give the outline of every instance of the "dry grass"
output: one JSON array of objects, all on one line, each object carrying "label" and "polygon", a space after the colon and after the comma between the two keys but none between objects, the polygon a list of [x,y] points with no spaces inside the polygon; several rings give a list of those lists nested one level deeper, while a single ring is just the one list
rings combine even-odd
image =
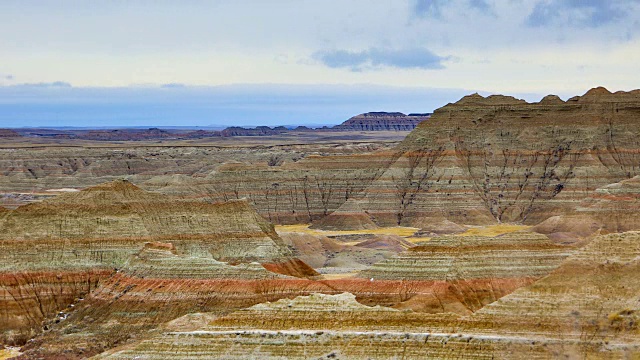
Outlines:
[{"label": "dry grass", "polygon": [[0,347],[0,360],[3,360],[18,356],[22,353],[19,352],[19,348],[15,347],[3,348]]},{"label": "dry grass", "polygon": [[298,232],[316,235],[330,236],[351,235],[365,234],[376,235],[396,235],[402,237],[409,237],[419,230],[418,228],[408,227],[384,227],[375,229],[365,230],[343,231],[333,231],[313,229],[309,229],[310,224],[299,224],[297,225],[276,225],[276,230],[278,233],[291,232]]},{"label": "dry grass", "polygon": [[[405,240],[415,243],[429,241],[430,237],[416,237],[412,236],[420,229],[411,227],[385,227],[369,230],[335,231],[328,230],[310,229],[308,224],[298,224],[294,225],[276,225],[275,228],[278,233],[294,232],[303,233],[314,235],[333,236],[366,234],[375,235],[396,235],[405,238]],[[496,225],[492,225],[472,228],[463,233],[456,236],[488,236],[492,237],[504,234],[528,229],[530,226],[511,224],[500,224]],[[353,244],[356,244],[361,241],[354,241]]]},{"label": "dry grass", "polygon": [[349,272],[345,273],[326,273],[321,275],[327,280],[332,280],[348,278],[352,277],[358,274],[360,272]]},{"label": "dry grass", "polygon": [[404,239],[412,243],[418,243],[428,241],[432,239],[429,237],[408,237]]},{"label": "dry grass", "polygon": [[472,228],[463,233],[457,236],[491,236],[491,237],[527,229],[531,226],[518,225],[514,224],[499,224],[495,225],[486,226],[482,227]]},{"label": "dry grass", "polygon": [[342,144],[363,143],[394,143],[402,141],[408,135],[410,131],[371,131],[367,132],[337,131],[303,132],[290,131],[282,134],[267,136],[245,136],[223,137],[212,137],[197,139],[175,139],[128,141],[99,141],[75,139],[55,139],[39,137],[5,138],[0,144],[0,148],[29,148],[46,146],[51,147],[66,147],[70,146],[83,148],[120,148],[125,147],[129,148],[146,147],[213,147],[226,148],[259,147],[298,145],[331,144],[338,143]]}]

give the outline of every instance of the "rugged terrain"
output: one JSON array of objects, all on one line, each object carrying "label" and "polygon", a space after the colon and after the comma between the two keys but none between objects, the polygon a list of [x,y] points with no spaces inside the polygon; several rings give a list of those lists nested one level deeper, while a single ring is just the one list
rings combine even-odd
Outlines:
[{"label": "rugged terrain", "polygon": [[635,358],[640,355],[638,267],[640,236],[637,218],[640,166],[640,91],[618,92],[597,88],[567,101],[551,95],[534,104],[506,96],[471,95],[437,110],[400,142],[394,136],[360,134],[355,131],[328,132],[320,138],[301,129],[295,143],[284,135],[212,137],[207,139],[93,143],[75,139],[5,138],[0,144],[0,187],[5,194],[0,209],[0,326],[2,345],[20,345],[23,358],[238,358],[527,358]]},{"label": "rugged terrain", "polygon": [[[142,190],[127,181],[117,181],[66,194],[41,202],[25,205],[11,211],[4,211],[0,222],[1,264],[2,338],[4,343],[17,343],[22,342],[43,330],[42,322],[78,299],[88,295],[109,280],[122,277],[129,272],[136,274],[157,273],[166,262],[183,265],[190,278],[194,276],[191,267],[197,264],[202,271],[210,266],[208,280],[215,272],[224,273],[220,268],[228,267],[228,274],[237,274],[223,279],[270,278],[269,271],[290,276],[307,277],[318,275],[313,269],[295,257],[270,224],[257,214],[246,201],[236,200],[218,204],[176,199]],[[148,253],[153,244],[170,252],[156,262]],[[240,272],[229,266],[256,263]],[[163,277],[173,278],[180,274],[161,273]],[[255,271],[257,265],[260,272],[243,275],[247,271]],[[179,270],[167,265],[167,269]]]},{"label": "rugged terrain", "polygon": [[97,359],[128,359],[138,356],[149,359],[222,357],[231,359],[326,358],[364,359],[372,358],[443,359],[478,358],[546,359],[559,358],[618,359],[636,358],[640,353],[640,331],[638,327],[638,253],[639,233],[628,233],[596,238],[591,244],[567,260],[548,277],[514,292],[468,316],[445,314],[436,315],[360,305],[352,294],[326,295],[317,294],[253,306],[219,318],[204,315],[199,321],[174,322],[161,332],[139,342],[99,355]]},{"label": "rugged terrain", "polygon": [[349,131],[412,131],[420,122],[428,120],[431,114],[411,114],[407,115],[397,112],[369,112],[354,116],[341,124],[333,127],[332,130]]}]

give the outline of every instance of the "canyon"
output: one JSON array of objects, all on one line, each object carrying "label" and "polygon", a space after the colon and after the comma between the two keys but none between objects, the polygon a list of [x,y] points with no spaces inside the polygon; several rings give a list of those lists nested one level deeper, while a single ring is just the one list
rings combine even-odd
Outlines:
[{"label": "canyon", "polygon": [[48,138],[9,135],[0,142],[0,301],[0,343],[21,359],[227,358],[231,359],[328,358],[353,359],[380,358],[510,358],[514,359],[583,358],[593,359],[636,358],[640,353],[640,267],[640,222],[640,90],[617,92],[598,87],[565,101],[551,94],[535,104],[504,95],[470,95],[427,114],[364,113],[329,131],[299,131],[292,137],[270,128],[219,136],[176,139],[162,135],[123,140],[94,132],[95,138]]}]

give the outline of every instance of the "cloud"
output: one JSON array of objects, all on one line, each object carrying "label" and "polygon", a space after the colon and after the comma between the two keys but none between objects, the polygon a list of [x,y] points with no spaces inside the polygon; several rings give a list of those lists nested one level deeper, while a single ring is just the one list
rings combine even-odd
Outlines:
[{"label": "cloud", "polygon": [[413,14],[419,17],[428,17],[441,18],[445,7],[452,7],[459,11],[460,9],[469,8],[479,11],[486,14],[492,13],[493,9],[493,5],[486,0],[464,0],[460,2],[445,0],[411,0]]},{"label": "cloud", "polygon": [[608,24],[614,23],[626,17],[631,11],[632,4],[639,4],[640,0],[613,1],[609,0],[543,0],[537,2],[532,11],[526,18],[526,25],[533,27],[541,27],[554,24],[596,28]]},{"label": "cloud", "polygon": [[440,17],[442,14],[442,8],[446,3],[446,1],[438,0],[413,0],[413,11],[417,16],[424,17]]},{"label": "cloud", "polygon": [[56,82],[50,82],[30,83],[26,83],[15,85],[18,86],[24,87],[43,88],[71,88],[72,86],[70,83],[66,82],[58,81],[54,81]]},{"label": "cloud", "polygon": [[447,60],[450,58],[437,55],[429,50],[424,48],[390,49],[383,49],[374,47],[363,51],[332,50],[328,51],[321,51],[314,53],[312,57],[326,66],[333,68],[347,68],[353,71],[359,71],[376,69],[382,67],[389,67],[407,69],[444,69],[443,61]]},{"label": "cloud", "polygon": [[168,83],[166,84],[162,84],[161,87],[162,88],[172,89],[177,88],[183,88],[187,85],[180,83]]},{"label": "cloud", "polygon": [[469,6],[484,13],[490,13],[492,10],[492,6],[485,0],[469,0]]}]

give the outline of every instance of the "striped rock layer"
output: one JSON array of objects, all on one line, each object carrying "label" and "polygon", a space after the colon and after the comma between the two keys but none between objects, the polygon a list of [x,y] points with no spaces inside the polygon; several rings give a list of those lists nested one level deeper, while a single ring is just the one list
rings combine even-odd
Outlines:
[{"label": "striped rock layer", "polygon": [[399,358],[412,359],[545,359],[568,358],[603,359],[634,359],[640,356],[640,283],[639,279],[640,233],[632,232],[597,237],[588,245],[564,261],[560,267],[545,278],[518,290],[468,316],[417,313],[378,307],[367,307],[357,303],[352,294],[328,295],[317,294],[253,306],[187,329],[176,327],[124,347],[100,354],[97,359],[126,359],[138,356],[149,359],[177,358],[280,359],[332,358],[337,359]]},{"label": "striped rock layer", "polygon": [[436,110],[429,120],[420,124],[396,150],[403,155],[366,190],[369,205],[362,207],[381,222],[419,225],[443,218],[462,224],[486,223],[491,221],[537,223],[551,216],[566,213],[576,207],[583,198],[597,188],[637,175],[640,168],[640,91],[609,93],[606,89],[598,88],[564,102],[556,97],[547,97],[538,103],[530,103],[507,96],[482,96],[474,94]]},{"label": "striped rock layer", "polygon": [[[435,238],[421,245],[411,248],[395,257],[374,264],[369,268],[360,272],[356,277],[369,280],[373,288],[393,288],[384,300],[382,292],[377,292],[378,297],[375,303],[429,312],[449,312],[468,313],[475,311],[520,287],[530,284],[554,270],[574,250],[568,247],[552,244],[546,236],[525,232],[517,232],[495,237],[471,236],[460,237],[446,236]],[[343,290],[353,292],[353,289],[346,288]],[[395,298],[388,295],[397,294]]]},{"label": "striped rock layer", "polygon": [[[317,294],[253,306],[210,321],[194,330],[174,328],[127,346],[100,354],[96,359],[128,359],[132,358],[161,359],[168,357],[179,359],[215,358],[238,359],[305,359],[309,358],[336,359],[363,359],[380,358],[431,359],[543,359],[579,357],[593,359],[620,359],[637,357],[640,353],[637,329],[619,331],[620,326],[633,327],[634,311],[629,309],[610,317],[614,326],[600,331],[600,338],[595,341],[589,334],[564,332],[564,328],[556,328],[545,333],[524,330],[538,319],[531,319],[520,328],[516,324],[496,318],[489,328],[483,316],[460,317],[449,314],[434,315],[379,307],[367,307],[356,302],[354,295],[345,293],[333,296]],[[516,332],[505,330],[495,332],[491,330],[502,326],[511,326]]]},{"label": "striped rock layer", "polygon": [[[402,225],[420,227],[447,220],[459,224],[483,225],[499,222],[520,222],[536,224],[550,217],[569,213],[598,188],[627,179],[640,173],[640,91],[611,93],[600,87],[565,102],[551,95],[536,104],[506,96],[488,96],[472,95],[436,110],[429,120],[419,124],[399,146],[387,150],[361,154],[333,154],[309,155],[299,161],[274,167],[260,168],[244,165],[219,167],[208,181],[217,192],[214,196],[247,197],[266,218],[275,223],[313,222],[336,211],[349,200],[355,199],[370,220],[378,226]],[[341,218],[357,218],[360,222],[368,220],[354,212]],[[346,221],[347,228],[353,222]]]},{"label": "striped rock layer", "polygon": [[43,151],[36,149],[5,149],[0,152],[0,167],[4,172],[0,179],[3,189],[45,189],[53,187],[82,187],[122,175],[132,176],[138,182],[146,181],[145,188],[199,199],[222,200],[247,197],[261,214],[274,223],[309,223],[329,215],[352,197],[358,199],[362,208],[376,225],[408,225],[422,227],[444,219],[460,224],[486,224],[498,222],[521,222],[536,224],[550,217],[570,212],[598,188],[639,175],[640,163],[640,91],[610,93],[601,87],[566,101],[550,95],[537,103],[528,103],[511,97],[471,95],[439,109],[426,121],[420,123],[400,146],[393,148],[374,144],[300,146],[294,145],[265,149],[232,149],[185,147],[143,147],[132,149],[63,148]]},{"label": "striped rock layer", "polygon": [[[234,201],[217,204],[209,204],[198,201],[180,201],[163,195],[146,192],[125,181],[118,181],[62,195],[47,201],[25,205],[0,215],[0,307],[4,321],[0,322],[0,329],[4,343],[20,343],[42,330],[42,321],[95,289],[100,281],[110,278],[130,261],[132,254],[148,258],[137,266],[160,272],[162,268],[178,271],[167,264],[171,257],[155,265],[149,255],[150,249],[138,254],[147,242],[170,242],[179,260],[190,259],[184,266],[191,277],[198,277],[186,269],[197,266],[203,269],[209,266],[215,272],[226,266],[229,275],[241,273],[242,277],[270,278],[271,272],[303,277],[318,275],[314,270],[293,256],[291,251],[275,232],[273,226],[256,213],[246,201]],[[243,264],[247,268],[239,272],[226,263]],[[258,272],[253,262],[257,262],[264,271]],[[172,274],[163,272],[163,277],[172,278]]]},{"label": "striped rock layer", "polygon": [[640,211],[640,177],[636,177],[599,188],[584,200],[572,211],[564,215],[552,217],[535,226],[533,230],[558,239],[566,239],[576,235],[586,237],[596,232],[603,233],[610,233],[640,230],[640,219],[637,215]]},{"label": "striped rock layer", "polygon": [[350,131],[408,131],[412,130],[422,121],[428,121],[430,114],[411,114],[407,115],[397,112],[370,112],[357,115],[351,118],[339,125],[335,126],[332,130]]}]

